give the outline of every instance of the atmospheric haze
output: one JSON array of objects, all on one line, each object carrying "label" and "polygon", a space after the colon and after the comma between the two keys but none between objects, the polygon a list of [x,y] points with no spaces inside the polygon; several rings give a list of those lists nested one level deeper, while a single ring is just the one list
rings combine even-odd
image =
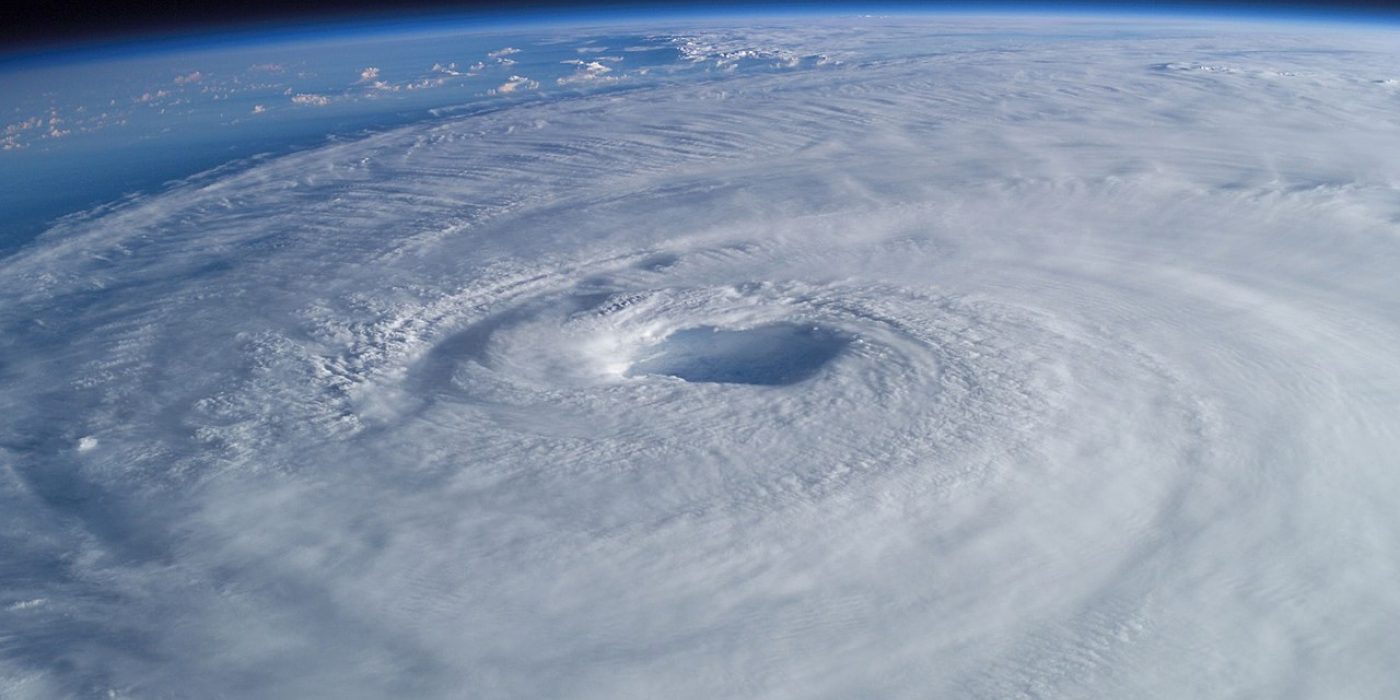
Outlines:
[{"label": "atmospheric haze", "polygon": [[[163,191],[65,220],[0,262],[0,692],[5,697],[795,697],[1400,697],[1400,40],[1394,30],[1285,25],[1012,18],[708,23],[677,31],[719,68],[707,78],[455,113],[177,183]],[[785,65],[755,72],[734,65],[752,56]]]}]

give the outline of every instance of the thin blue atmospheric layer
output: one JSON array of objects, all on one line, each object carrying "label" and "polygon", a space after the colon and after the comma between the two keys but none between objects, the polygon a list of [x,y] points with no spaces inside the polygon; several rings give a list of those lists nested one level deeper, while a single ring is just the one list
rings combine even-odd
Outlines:
[{"label": "thin blue atmospheric layer", "polygon": [[650,355],[633,364],[628,371],[629,376],[659,375],[672,377],[690,382],[738,384],[765,386],[787,386],[812,378],[844,351],[852,341],[846,334],[816,326],[787,323],[776,323],[746,329],[730,330],[704,326],[680,330],[666,337]]}]

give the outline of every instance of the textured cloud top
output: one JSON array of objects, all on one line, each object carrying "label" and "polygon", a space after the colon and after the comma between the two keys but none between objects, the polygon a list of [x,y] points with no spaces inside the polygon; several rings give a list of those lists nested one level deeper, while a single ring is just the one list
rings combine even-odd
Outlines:
[{"label": "textured cloud top", "polygon": [[[0,696],[111,695],[119,697],[1392,697],[1400,693],[1400,546],[1400,109],[1395,37],[1222,26],[1004,22],[698,29],[678,41],[714,75],[433,120],[204,177],[60,224],[0,265]],[[576,78],[613,78],[608,65],[584,54]]]}]

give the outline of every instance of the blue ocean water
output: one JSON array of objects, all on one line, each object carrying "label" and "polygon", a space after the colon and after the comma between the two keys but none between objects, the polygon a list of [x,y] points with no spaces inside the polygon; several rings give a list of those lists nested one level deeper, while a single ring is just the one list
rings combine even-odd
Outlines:
[{"label": "blue ocean water", "polygon": [[170,182],[265,155],[275,155],[424,119],[520,103],[637,86],[639,79],[620,80],[623,73],[653,81],[670,77],[680,55],[671,36],[642,34],[430,33],[420,31],[371,37],[349,34],[331,39],[290,36],[263,43],[209,41],[205,46],[144,53],[130,46],[118,51],[68,55],[0,64],[0,164],[1,255],[13,251],[65,215],[163,188]]},{"label": "blue ocean water", "polygon": [[[171,183],[219,167],[223,172],[249,159],[278,154],[438,116],[682,80],[702,80],[742,67],[745,71],[789,69],[791,57],[764,56],[713,62],[678,29],[673,31],[653,12],[623,10],[465,18],[458,17],[313,25],[135,41],[0,58],[0,257],[14,251],[64,216],[164,189]],[[670,8],[665,19],[677,27],[695,27],[697,22],[734,22],[781,7],[686,11]],[[1270,15],[1280,21],[1311,21],[1338,16],[1294,11]],[[1194,8],[1193,15],[1241,16],[1258,14],[1225,9]],[[1040,4],[1002,4],[998,12],[1046,12]],[[858,7],[856,13],[909,11],[906,5]],[[811,9],[786,8],[790,19],[814,14]],[[1077,10],[1089,17],[1102,10],[1084,6]],[[1023,41],[1046,40],[1031,33],[1018,38]],[[1070,38],[1060,26],[1053,39]],[[1159,11],[1141,7],[1136,11],[1153,16]],[[1063,14],[1074,8],[1060,5],[1053,11]],[[1113,38],[1098,28],[1095,38]],[[861,15],[831,20],[848,23]],[[638,30],[640,19],[654,26]]]}]

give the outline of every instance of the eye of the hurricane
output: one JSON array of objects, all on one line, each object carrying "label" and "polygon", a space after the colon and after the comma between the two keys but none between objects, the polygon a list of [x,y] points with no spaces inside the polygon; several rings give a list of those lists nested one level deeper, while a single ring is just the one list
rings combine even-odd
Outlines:
[{"label": "eye of the hurricane", "polygon": [[677,331],[668,336],[628,369],[628,376],[656,375],[669,376],[691,382],[729,383],[769,386],[789,385],[811,378],[843,351],[851,340],[843,334],[819,327],[786,323],[779,323],[738,330],[724,330],[709,325]]}]

